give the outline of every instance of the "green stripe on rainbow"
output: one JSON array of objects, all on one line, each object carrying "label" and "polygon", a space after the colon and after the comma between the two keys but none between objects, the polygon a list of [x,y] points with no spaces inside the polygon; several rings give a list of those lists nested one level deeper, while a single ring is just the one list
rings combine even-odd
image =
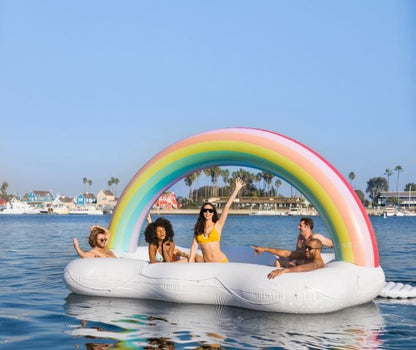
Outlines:
[{"label": "green stripe on rainbow", "polygon": [[148,212],[162,193],[176,182],[195,171],[214,166],[243,166],[255,168],[273,173],[296,187],[317,209],[326,223],[331,234],[337,259],[353,263],[360,266],[371,267],[379,266],[378,250],[373,229],[368,216],[355,193],[346,180],[325,160],[307,147],[285,136],[265,130],[248,128],[226,128],[202,133],[182,140],[164,149],[141,168],[125,189],[120,198],[111,220],[110,229],[112,233],[109,246],[114,249],[120,249],[126,251],[135,251],[141,227]]}]

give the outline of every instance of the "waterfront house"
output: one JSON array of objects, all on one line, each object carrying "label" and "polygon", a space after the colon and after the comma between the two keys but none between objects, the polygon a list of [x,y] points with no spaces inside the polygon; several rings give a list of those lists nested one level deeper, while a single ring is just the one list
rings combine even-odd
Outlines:
[{"label": "waterfront house", "polygon": [[85,193],[81,193],[73,199],[77,207],[79,206],[94,205],[97,203],[97,200],[94,194],[86,192]]},{"label": "waterfront house", "polygon": [[34,190],[29,193],[27,198],[27,202],[30,206],[38,208],[45,208],[51,206],[53,202],[54,198],[54,196],[48,191],[44,191]]},{"label": "waterfront house", "polygon": [[97,195],[97,203],[96,207],[106,212],[111,212],[114,208],[116,205],[117,201],[114,194],[109,190],[100,190]]}]

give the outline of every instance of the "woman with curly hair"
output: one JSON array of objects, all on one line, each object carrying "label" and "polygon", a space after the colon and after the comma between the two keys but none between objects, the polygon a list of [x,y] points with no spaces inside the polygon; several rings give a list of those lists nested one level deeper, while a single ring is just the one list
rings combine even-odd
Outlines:
[{"label": "woman with curly hair", "polygon": [[175,248],[175,244],[173,240],[174,234],[173,228],[169,220],[162,217],[158,218],[152,223],[149,215],[148,217],[149,223],[144,232],[146,242],[149,244],[148,251],[150,263],[169,262],[187,262],[188,255]]},{"label": "woman with curly hair", "polygon": [[224,207],[219,218],[217,212],[217,211],[213,204],[208,202],[204,203],[201,209],[196,223],[194,227],[194,237],[190,252],[189,262],[194,262],[198,245],[200,245],[204,262],[228,262],[226,255],[220,250],[220,241],[222,230],[228,215],[230,207],[240,190],[244,185],[243,179],[237,178],[235,182],[235,188],[233,192]]}]

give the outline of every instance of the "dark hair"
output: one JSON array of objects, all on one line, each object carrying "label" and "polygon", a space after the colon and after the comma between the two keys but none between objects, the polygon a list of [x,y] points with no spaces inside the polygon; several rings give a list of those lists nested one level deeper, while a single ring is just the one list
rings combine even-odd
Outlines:
[{"label": "dark hair", "polygon": [[310,227],[311,230],[313,230],[314,224],[313,220],[310,218],[304,217],[306,218],[301,218],[300,221],[301,222],[303,221],[305,225]]},{"label": "dark hair", "polygon": [[212,220],[215,224],[219,219],[218,214],[215,206],[210,202],[204,202],[200,210],[200,212],[196,223],[194,227],[194,233],[195,235],[199,235],[204,233],[205,225],[205,218],[203,212],[205,205],[210,205],[214,211],[213,214]]},{"label": "dark hair", "polygon": [[93,248],[96,246],[97,236],[100,234],[104,234],[104,236],[106,232],[103,228],[99,227],[94,227],[91,231],[88,241],[90,246]]},{"label": "dark hair", "polygon": [[173,241],[174,233],[172,225],[169,220],[166,219],[162,217],[159,218],[158,218],[153,222],[148,224],[144,232],[146,242],[150,244],[158,245],[158,241],[156,235],[156,228],[158,227],[162,227],[164,228],[166,232],[166,236],[164,241]]}]

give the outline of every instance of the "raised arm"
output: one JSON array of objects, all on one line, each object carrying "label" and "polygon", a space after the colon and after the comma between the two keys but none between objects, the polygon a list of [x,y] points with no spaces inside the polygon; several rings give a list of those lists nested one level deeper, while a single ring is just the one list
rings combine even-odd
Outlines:
[{"label": "raised arm", "polygon": [[77,237],[76,239],[74,236],[73,241],[74,248],[78,255],[82,258],[86,258],[87,256],[85,252],[79,247],[79,243],[77,239]]},{"label": "raised arm", "polygon": [[149,224],[153,222],[152,221],[150,212],[149,212],[146,217],[147,220]]},{"label": "raised arm", "polygon": [[323,246],[331,248],[333,248],[333,244],[332,240],[322,235],[323,234],[315,233],[317,234],[313,234],[312,237],[318,239],[322,242]]},{"label": "raised arm", "polygon": [[92,258],[96,257],[96,256],[92,250],[88,252],[84,252],[79,246],[79,242],[78,242],[77,238],[73,238],[73,242],[74,248],[78,255],[82,258]]},{"label": "raised arm", "polygon": [[216,226],[219,231],[221,231],[224,225],[228,215],[229,211],[230,208],[238,193],[245,184],[243,180],[239,178],[237,178],[235,183],[235,187],[233,192],[226,203],[219,219],[216,223]]}]

